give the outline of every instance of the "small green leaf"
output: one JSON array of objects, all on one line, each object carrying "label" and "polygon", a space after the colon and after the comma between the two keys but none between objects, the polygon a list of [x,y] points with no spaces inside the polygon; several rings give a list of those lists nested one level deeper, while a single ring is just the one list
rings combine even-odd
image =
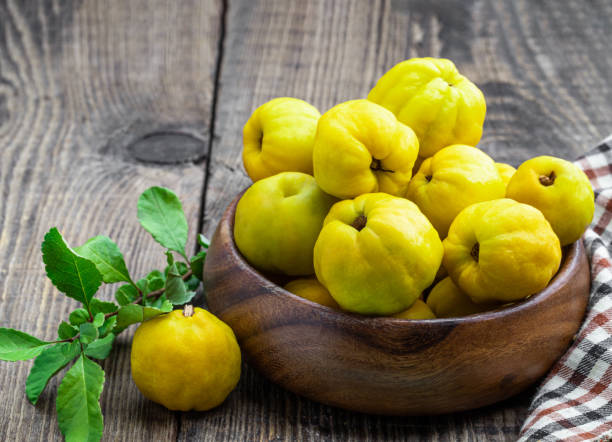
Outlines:
[{"label": "small green leaf", "polygon": [[172,304],[168,302],[162,306],[162,308],[157,308],[132,304],[121,307],[117,316],[117,325],[115,329],[115,334],[119,330],[123,330],[129,325],[142,322],[172,310]]},{"label": "small green leaf", "polygon": [[99,402],[100,395],[104,384],[104,373],[100,366],[83,355],[81,355],[63,378],[57,392],[56,407],[59,427],[67,442],[97,441],[101,439],[103,431],[103,419]]},{"label": "small green leaf", "polygon": [[170,302],[175,305],[180,305],[185,303],[192,299],[196,292],[188,291],[182,278],[177,268],[177,263],[174,263],[169,269],[165,288],[165,295]]},{"label": "small green leaf", "polygon": [[80,341],[84,344],[88,344],[94,341],[98,336],[98,330],[91,322],[87,322],[80,325]]},{"label": "small green leaf", "polygon": [[184,256],[188,233],[188,225],[179,199],[171,190],[161,187],[151,187],[143,192],[139,198],[137,206],[138,208],[138,218],[143,228],[149,232],[157,242],[166,248],[178,252]]},{"label": "small green leaf", "polygon": [[135,287],[131,285],[127,284],[122,286],[116,291],[115,296],[117,302],[121,305],[125,305],[129,304],[138,298],[139,294]]},{"label": "small green leaf", "polygon": [[45,349],[35,360],[28,377],[26,381],[26,394],[29,400],[32,404],[36,404],[37,400],[49,381],[55,374],[79,355],[80,349],[79,343],[75,341],[70,343],[61,343]]},{"label": "small green leaf", "polygon": [[88,306],[90,300],[97,291],[102,282],[102,276],[93,262],[76,254],[65,242],[57,228],[52,228],[45,236],[41,248],[46,271],[49,278],[57,288],[68,296]]},{"label": "small green leaf", "polygon": [[167,262],[168,266],[171,266],[174,262],[174,257],[171,251],[168,251],[165,253],[167,258]]},{"label": "small green leaf", "polygon": [[208,250],[204,249],[191,258],[190,262],[190,266],[193,273],[199,280],[203,280],[203,269],[204,263],[207,255],[207,251]]},{"label": "small green leaf", "polygon": [[75,336],[78,332],[79,331],[77,327],[75,327],[64,321],[62,321],[59,326],[58,329],[58,335],[59,339],[69,339]]},{"label": "small green leaf", "polygon": [[197,240],[200,246],[205,249],[208,249],[210,244],[210,240],[202,234],[200,232],[197,236]]},{"label": "small green leaf", "polygon": [[52,343],[48,342],[42,341],[26,333],[17,330],[5,328],[0,328],[0,360],[11,361],[25,360],[37,357],[40,353]]},{"label": "small green leaf", "polygon": [[106,358],[109,354],[112,348],[113,343],[115,338],[114,334],[110,333],[105,337],[94,341],[88,345],[85,351],[85,355],[93,358],[102,360]]},{"label": "small green leaf", "polygon": [[90,317],[89,313],[85,309],[81,308],[79,308],[70,313],[69,318],[70,324],[77,326],[86,322],[89,321]]},{"label": "small green leaf", "polygon": [[103,325],[98,330],[100,339],[101,338],[107,336],[114,328],[116,324],[117,318],[116,314],[115,316],[110,317],[106,319]]},{"label": "small green leaf", "polygon": [[141,292],[142,292],[143,296],[149,293],[150,291],[148,287],[149,281],[147,278],[143,278],[137,281],[137,285]]},{"label": "small green leaf", "polygon": [[101,312],[106,314],[114,312],[118,310],[118,306],[112,302],[101,301],[95,298],[91,300],[90,306],[92,314],[95,315]]},{"label": "small green leaf", "polygon": [[93,262],[100,273],[105,283],[114,283],[123,281],[128,282],[132,282],[123,257],[117,245],[109,237],[100,235],[89,239],[86,243],[79,247],[75,248],[76,253]]},{"label": "small green leaf", "polygon": [[96,314],[92,323],[93,326],[97,328],[101,327],[103,325],[105,318],[105,314],[101,312]]},{"label": "small green leaf", "polygon": [[148,285],[149,293],[163,288],[165,285],[165,280],[166,279],[157,277],[150,280],[149,281]]}]

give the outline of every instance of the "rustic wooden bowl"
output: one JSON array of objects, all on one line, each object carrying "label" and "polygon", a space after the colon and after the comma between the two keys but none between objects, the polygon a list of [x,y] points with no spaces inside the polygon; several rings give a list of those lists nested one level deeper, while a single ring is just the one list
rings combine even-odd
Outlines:
[{"label": "rustic wooden bowl", "polygon": [[301,298],[283,289],[249,265],[236,248],[233,238],[234,216],[238,196],[227,209],[213,237],[205,264],[204,280],[209,308],[233,329],[249,363],[274,382],[293,392],[323,403],[361,412],[395,415],[419,415],[447,413],[476,408],[502,400],[518,393],[542,377],[568,347],[584,316],[590,285],[589,267],[581,240],[567,247],[560,270],[547,288],[518,305],[501,310],[454,319],[414,320],[363,317],[336,311]]}]

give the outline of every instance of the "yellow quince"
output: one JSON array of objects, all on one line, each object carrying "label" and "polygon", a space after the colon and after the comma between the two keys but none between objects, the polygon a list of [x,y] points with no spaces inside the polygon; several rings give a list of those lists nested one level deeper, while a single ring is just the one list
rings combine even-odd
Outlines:
[{"label": "yellow quince", "polygon": [[245,169],[250,177],[254,181],[286,171],[294,171],[306,173],[312,175],[313,171],[312,162],[312,152],[317,125],[320,114],[316,108],[304,101],[294,98],[283,97],[273,99],[258,107],[253,113],[245,125],[243,131],[243,149],[242,156]]},{"label": "yellow quince", "polygon": [[516,169],[512,166],[506,163],[496,162],[495,165],[503,181],[506,188],[510,180],[516,171]]},{"label": "yellow quince", "polygon": [[460,317],[483,312],[497,308],[500,304],[492,303],[477,304],[454,283],[450,277],[446,277],[437,283],[430,292],[427,298],[427,304],[437,318],[443,318]]},{"label": "yellow quince", "polygon": [[559,238],[562,246],[570,244],[578,240],[592,220],[594,211],[594,193],[591,185],[586,175],[579,167],[568,161],[550,156],[541,156],[530,159],[521,164],[508,184],[507,197],[534,206],[542,212]]},{"label": "yellow quince", "polygon": [[303,278],[291,281],[284,286],[285,289],[290,292],[311,301],[333,309],[340,310],[340,307],[330,294],[328,290],[315,278]]},{"label": "yellow quince", "polygon": [[410,308],[399,313],[392,315],[393,318],[408,319],[418,320],[425,319],[435,319],[436,316],[427,304],[421,300],[417,299]]},{"label": "yellow quince", "polygon": [[343,310],[367,315],[391,315],[409,308],[434,279],[442,258],[443,248],[437,232],[415,204],[405,199],[382,193],[363,194],[353,200],[340,201],[331,208],[314,248],[314,265],[317,278],[327,289]]},{"label": "yellow quince", "polygon": [[321,190],[312,176],[298,172],[284,172],[255,182],[241,197],[236,208],[234,230],[234,237],[237,247],[250,264],[259,270],[290,275],[308,275],[314,273],[313,262],[313,247],[323,224],[324,219],[336,199]]},{"label": "yellow quince", "polygon": [[183,311],[175,310],[168,314],[161,315],[142,323],[135,332],[131,350],[131,371],[134,382],[144,396],[172,410],[186,411],[191,410],[204,411],[215,407],[222,403],[239,381],[241,369],[241,352],[233,332],[229,326],[207,311],[196,307],[186,306]]},{"label": "yellow quince", "polygon": [[420,209],[428,218],[437,230],[441,238],[446,237],[450,224],[458,213],[466,207],[474,203],[501,198],[505,196],[505,186],[502,179],[497,170],[494,162],[488,155],[474,147],[463,145],[454,145],[443,148],[432,157],[425,160],[418,171],[409,184],[406,197],[416,203]]},{"label": "yellow quince", "polygon": [[339,198],[353,198],[359,195],[378,191],[398,196],[403,196],[412,174],[412,169],[418,153],[418,141],[412,129],[398,121],[393,114],[381,106],[366,100],[354,100],[337,105],[322,115],[319,121],[313,152],[314,175],[318,183],[324,191]]},{"label": "yellow quince", "polygon": [[368,95],[368,99],[383,106],[393,112],[401,122],[409,126],[415,131],[420,143],[419,156],[430,157],[443,147],[454,144],[464,144],[475,146],[481,138],[486,109],[485,99],[480,89],[458,71],[452,61],[439,58],[414,58],[399,63],[382,76]]},{"label": "yellow quince", "polygon": [[455,283],[476,303],[501,302],[510,302],[520,300],[545,288],[558,269],[561,261],[561,247],[558,239],[544,215],[537,208],[508,199],[499,199],[474,204],[461,211],[452,223],[447,237],[444,241],[444,266]]}]

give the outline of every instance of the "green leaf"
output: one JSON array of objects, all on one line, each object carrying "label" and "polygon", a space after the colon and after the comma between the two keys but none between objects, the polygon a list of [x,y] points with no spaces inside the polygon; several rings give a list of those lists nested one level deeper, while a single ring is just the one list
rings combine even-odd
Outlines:
[{"label": "green leaf", "polygon": [[94,341],[98,336],[98,331],[96,327],[90,322],[85,323],[80,325],[80,341],[84,344],[88,344]]},{"label": "green leaf", "polygon": [[138,208],[138,218],[143,228],[149,232],[157,242],[166,248],[177,252],[185,256],[185,247],[188,235],[188,225],[179,199],[171,190],[161,187],[151,187],[143,192],[139,198],[137,206]]},{"label": "green leaf", "polygon": [[148,287],[149,281],[147,278],[143,278],[137,281],[137,285],[141,292],[142,292],[143,296],[149,293],[150,291]]},{"label": "green leaf", "polygon": [[114,328],[116,324],[117,318],[116,314],[115,316],[110,317],[106,319],[103,325],[98,330],[100,339],[101,338],[107,336]]},{"label": "green leaf", "polygon": [[64,321],[62,321],[59,326],[58,329],[58,335],[59,339],[68,339],[74,337],[78,332],[78,328],[73,326],[68,323]]},{"label": "green leaf", "polygon": [[157,308],[133,304],[127,305],[120,308],[117,317],[117,325],[115,331],[124,329],[131,324],[139,323],[168,312],[172,310],[172,305],[170,302],[166,302],[161,308]]},{"label": "green leaf", "polygon": [[148,281],[148,287],[149,293],[164,288],[165,284],[165,278],[156,277]]},{"label": "green leaf", "polygon": [[174,257],[171,251],[168,251],[165,253],[167,258],[167,262],[168,266],[171,266],[174,262]]},{"label": "green leaf", "polygon": [[210,240],[202,234],[200,232],[197,236],[197,240],[200,246],[205,249],[208,249],[210,244]]},{"label": "green leaf", "polygon": [[139,296],[137,289],[131,285],[127,284],[122,286],[116,291],[115,296],[117,302],[121,305],[125,305],[129,304],[138,298]]},{"label": "green leaf", "polygon": [[96,314],[92,323],[93,326],[97,328],[101,327],[103,325],[105,318],[105,314],[101,312]]},{"label": "green leaf", "polygon": [[192,299],[196,292],[188,291],[180,273],[177,268],[177,263],[174,263],[169,269],[165,289],[165,295],[170,302],[175,305],[180,305],[185,303]]},{"label": "green leaf", "polygon": [[79,247],[75,248],[76,253],[93,262],[100,273],[105,283],[114,283],[123,281],[128,282],[132,282],[123,257],[117,245],[109,237],[100,235],[89,239],[86,243]]},{"label": "green leaf", "polygon": [[95,298],[91,300],[90,306],[92,314],[95,315],[99,313],[103,313],[105,314],[114,312],[118,310],[118,306],[112,302],[101,301]]},{"label": "green leaf", "polygon": [[203,280],[203,268],[204,264],[207,254],[207,250],[203,249],[190,259],[190,267],[193,273],[199,280]]},{"label": "green leaf", "polygon": [[102,282],[102,276],[93,262],[76,254],[65,242],[57,228],[52,228],[45,236],[41,248],[46,271],[49,278],[57,288],[68,296],[84,304],[88,307],[90,300],[97,291]]},{"label": "green leaf", "polygon": [[80,308],[79,308],[71,312],[69,316],[69,320],[70,324],[77,326],[90,320],[90,316],[86,309]]},{"label": "green leaf", "polygon": [[42,341],[26,333],[17,330],[5,328],[0,328],[0,360],[11,361],[25,360],[37,357],[40,353],[52,343],[48,342]]},{"label": "green leaf", "polygon": [[45,349],[35,360],[28,377],[26,381],[26,394],[29,400],[32,404],[36,404],[37,400],[49,381],[55,374],[80,354],[80,348],[79,343],[75,341],[70,343],[61,343]]},{"label": "green leaf", "polygon": [[59,428],[64,435],[67,442],[97,441],[101,439],[103,431],[103,419],[99,402],[100,395],[104,384],[104,373],[100,366],[83,355],[81,355],[64,377],[58,389],[56,404]]},{"label": "green leaf", "polygon": [[115,338],[114,334],[110,333],[105,337],[94,341],[88,345],[85,351],[85,355],[97,359],[105,359],[109,354],[112,348],[113,343]]}]

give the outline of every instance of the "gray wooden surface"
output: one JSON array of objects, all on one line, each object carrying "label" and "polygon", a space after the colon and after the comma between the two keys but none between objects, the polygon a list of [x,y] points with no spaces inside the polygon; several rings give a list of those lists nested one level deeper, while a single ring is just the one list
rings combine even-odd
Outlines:
[{"label": "gray wooden surface", "polygon": [[[40,254],[41,239],[50,226],[58,226],[70,243],[79,244],[93,234],[107,234],[117,241],[135,275],[164,262],[160,250],[137,225],[135,204],[138,194],[151,184],[172,187],[182,198],[193,233],[199,229],[209,236],[226,205],[249,181],[241,166],[241,129],[254,107],[273,97],[287,95],[306,99],[323,111],[343,100],[364,97],[377,78],[398,61],[415,56],[450,57],[485,93],[489,109],[480,147],[499,160],[516,164],[535,154],[546,153],[572,159],[612,131],[612,50],[609,43],[612,26],[612,3],[605,0],[589,1],[371,1],[101,0],[0,0],[0,327],[16,327],[44,339],[54,338],[56,326],[74,306],[74,302],[58,294],[44,275]],[[533,390],[495,406],[466,413],[436,417],[396,418],[362,415],[320,405],[283,391],[246,366],[239,386],[222,406],[208,413],[172,413],[142,398],[129,378],[129,347],[132,330],[122,335],[104,367],[108,377],[101,400],[105,419],[104,440],[133,441],[200,440],[515,440]],[[55,417],[55,380],[34,408],[26,400],[23,387],[31,363],[0,363],[0,441],[61,440]],[[113,293],[105,289],[101,297],[111,299]]]}]

